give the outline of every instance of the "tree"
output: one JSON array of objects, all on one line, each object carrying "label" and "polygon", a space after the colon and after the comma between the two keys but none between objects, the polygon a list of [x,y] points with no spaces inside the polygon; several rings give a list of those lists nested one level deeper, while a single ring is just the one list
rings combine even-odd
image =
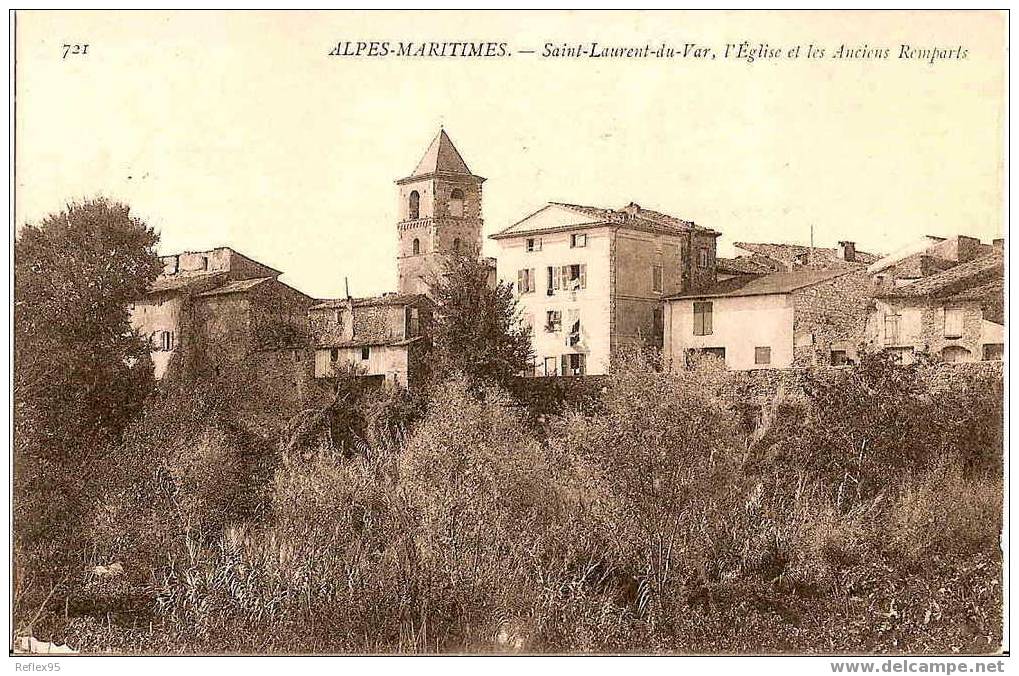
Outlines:
[{"label": "tree", "polygon": [[511,283],[490,283],[490,267],[475,254],[453,257],[445,266],[445,273],[433,288],[433,297],[437,305],[433,347],[432,364],[438,373],[461,372],[474,380],[486,380],[505,385],[527,368],[533,355],[529,328],[523,325]]},{"label": "tree", "polygon": [[62,457],[75,446],[92,446],[105,435],[116,434],[139,408],[153,380],[147,344],[130,330],[128,304],[142,297],[162,267],[154,250],[159,236],[139,219],[131,216],[129,207],[100,198],[69,204],[63,212],[46,217],[40,224],[26,224],[16,238],[14,303],[15,327],[15,432],[36,451]]}]

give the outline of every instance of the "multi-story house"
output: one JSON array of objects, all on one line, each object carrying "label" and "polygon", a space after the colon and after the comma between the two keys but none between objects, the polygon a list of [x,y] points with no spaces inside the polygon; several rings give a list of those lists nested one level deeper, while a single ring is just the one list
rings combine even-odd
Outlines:
[{"label": "multi-story house", "polygon": [[531,327],[534,361],[529,375],[541,376],[606,374],[612,354],[619,348],[640,343],[661,345],[663,326],[662,299],[669,295],[715,283],[716,231],[632,203],[620,210],[553,202],[490,237],[499,243],[498,277],[515,285],[524,322]]},{"label": "multi-story house", "polygon": [[281,272],[251,259],[227,247],[207,251],[189,252],[161,257],[164,269],[151,286],[147,295],[131,304],[129,314],[132,327],[151,341],[155,378],[163,379],[173,359],[185,347],[195,359],[191,366],[215,374],[252,357],[255,353],[286,352],[289,361],[303,361],[308,338],[307,308],[314,303],[313,299],[279,281]]},{"label": "multi-story house", "polygon": [[430,346],[429,338],[434,307],[432,301],[423,294],[399,295],[393,293],[371,298],[345,298],[322,301],[308,309],[315,350],[314,372],[315,378],[332,378],[344,370],[377,384],[385,382],[404,387],[413,387],[423,372],[425,358]]}]

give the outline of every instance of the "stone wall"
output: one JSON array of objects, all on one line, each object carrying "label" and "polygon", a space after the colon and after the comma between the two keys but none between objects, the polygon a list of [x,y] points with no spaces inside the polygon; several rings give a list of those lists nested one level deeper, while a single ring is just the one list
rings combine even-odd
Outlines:
[{"label": "stone wall", "polygon": [[[690,245],[686,253],[686,263],[688,271],[688,289],[693,290],[706,288],[715,284],[717,280],[716,265],[717,258],[716,235],[695,231],[690,235]],[[699,266],[699,251],[702,247],[709,250],[708,266],[704,268]]]},{"label": "stone wall", "polygon": [[250,291],[252,335],[257,349],[269,349],[299,347],[308,347],[310,340],[310,330],[308,318],[308,308],[315,302],[310,297],[280,282],[273,280],[259,285]]},{"label": "stone wall", "polygon": [[860,269],[811,286],[792,292],[794,312],[794,365],[801,367],[827,365],[831,363],[831,353],[833,349],[845,350],[850,358],[855,358],[859,347],[864,342],[869,311],[872,284],[865,269]]},{"label": "stone wall", "polygon": [[[810,378],[835,381],[851,374],[855,366],[824,366],[811,368],[765,369],[735,371],[722,369],[710,371],[687,372],[675,377],[692,377],[702,384],[706,393],[718,396],[736,409],[757,409],[771,403],[780,392],[790,403],[802,400],[805,382]],[[517,398],[531,408],[546,413],[558,412],[569,406],[587,408],[595,408],[604,388],[610,385],[612,379],[608,375],[582,378],[519,378],[510,389]],[[969,387],[974,383],[986,382],[990,378],[1003,378],[1004,361],[987,361],[966,363],[941,363],[930,366],[928,376],[932,389]]]}]

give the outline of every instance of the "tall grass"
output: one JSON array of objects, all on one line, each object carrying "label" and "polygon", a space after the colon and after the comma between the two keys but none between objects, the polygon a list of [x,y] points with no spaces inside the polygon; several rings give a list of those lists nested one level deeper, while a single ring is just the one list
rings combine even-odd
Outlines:
[{"label": "tall grass", "polygon": [[[51,636],[85,649],[172,652],[837,652],[991,652],[1001,642],[1000,532],[1000,392],[993,381],[972,384],[964,393],[938,385],[921,369],[903,372],[870,362],[839,380],[808,382],[802,400],[775,399],[748,430],[700,372],[668,376],[633,361],[618,364],[599,403],[533,426],[509,393],[455,376],[436,390],[424,413],[395,396],[361,410],[363,434],[337,453],[322,435],[308,435],[307,446],[268,453],[273,463],[251,463],[250,440],[216,417],[186,415],[195,427],[133,482],[136,499],[125,502],[119,487],[107,499],[123,528],[104,520],[91,531],[96,550],[126,563],[131,590],[149,595],[148,610],[103,623],[95,612],[48,612]],[[148,449],[151,430],[174,424],[164,414],[150,416],[127,444]],[[262,509],[237,509],[248,493],[261,496]],[[910,437],[896,427],[905,419],[926,427]],[[138,497],[160,493],[149,511],[138,509]],[[99,596],[114,583],[95,580]]]}]

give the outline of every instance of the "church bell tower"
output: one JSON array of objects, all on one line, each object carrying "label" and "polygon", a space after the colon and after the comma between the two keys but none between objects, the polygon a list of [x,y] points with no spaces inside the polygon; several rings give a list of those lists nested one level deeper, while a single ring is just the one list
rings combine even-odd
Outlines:
[{"label": "church bell tower", "polygon": [[481,213],[482,184],[486,179],[472,174],[461,156],[444,130],[440,130],[411,175],[397,181],[399,200],[398,292],[402,294],[427,293],[438,280],[448,256],[458,254],[480,255],[482,222]]}]

